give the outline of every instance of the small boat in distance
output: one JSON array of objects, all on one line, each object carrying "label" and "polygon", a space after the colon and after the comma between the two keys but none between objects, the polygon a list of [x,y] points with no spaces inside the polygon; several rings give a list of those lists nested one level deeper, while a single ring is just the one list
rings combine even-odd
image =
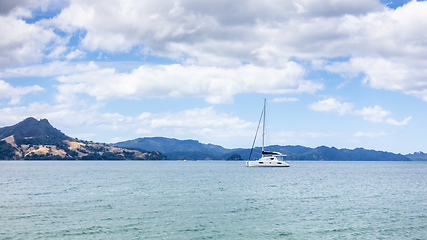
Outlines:
[{"label": "small boat in distance", "polygon": [[[266,105],[266,99],[264,99],[264,106],[258,126],[257,130],[248,161],[246,161],[246,166],[249,167],[288,167],[290,166],[285,160],[286,155],[283,154],[279,152],[276,152],[264,151],[264,145],[265,127]],[[261,123],[261,119],[263,119],[263,123],[262,144],[262,155],[260,159],[254,160],[252,161],[250,160],[254,146],[260,123]]]}]

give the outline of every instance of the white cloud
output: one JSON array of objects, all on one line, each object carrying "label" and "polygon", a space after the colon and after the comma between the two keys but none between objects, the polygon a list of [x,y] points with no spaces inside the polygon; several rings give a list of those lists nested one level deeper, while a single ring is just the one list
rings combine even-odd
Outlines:
[{"label": "white cloud", "polygon": [[390,111],[382,109],[383,108],[377,105],[373,107],[364,107],[360,110],[353,110],[353,103],[345,103],[347,102],[342,103],[334,98],[326,98],[328,99],[321,100],[308,106],[308,108],[315,111],[324,112],[335,112],[341,115],[349,114],[359,116],[363,118],[364,120],[376,123],[386,123],[392,125],[401,126],[406,125],[413,118],[410,116],[401,121],[398,121],[392,118],[388,117],[391,113]]},{"label": "white cloud", "polygon": [[339,115],[343,115],[351,112],[353,107],[353,104],[344,102],[344,103],[339,102],[337,99],[333,98],[329,98],[320,101],[316,103],[309,105],[309,109],[316,111],[323,112],[335,112],[339,114]]},{"label": "white cloud", "polygon": [[9,103],[9,104],[14,105],[18,104],[21,100],[22,96],[26,95],[30,93],[34,93],[39,92],[44,90],[44,89],[37,85],[24,87],[15,87],[11,85],[7,82],[0,80],[0,99],[3,98],[9,98],[11,99]]},{"label": "white cloud", "polygon": [[278,103],[283,102],[294,102],[298,101],[298,98],[292,97],[283,97],[279,98],[276,98],[272,99],[272,102]]},{"label": "white cloud", "polygon": [[104,121],[100,113],[98,112],[101,105],[97,104],[90,104],[86,102],[79,102],[77,101],[72,104],[63,104],[53,105],[41,102],[34,102],[24,106],[0,108],[0,124],[5,125],[12,125],[30,116],[32,116],[38,119],[45,118],[59,127],[69,127],[80,128],[89,126],[94,127],[100,125]]},{"label": "white cloud", "polygon": [[363,132],[359,131],[354,134],[355,137],[363,137],[374,138],[386,136],[391,134],[392,133],[387,133],[382,131],[380,132]]},{"label": "white cloud", "polygon": [[391,125],[402,126],[407,125],[408,123],[412,118],[412,116],[410,116],[401,121],[397,121],[391,118],[388,118],[384,121],[387,123]]},{"label": "white cloud", "polygon": [[365,0],[354,2],[356,1],[342,1],[326,0],[322,1],[312,0],[300,0],[294,2],[299,5],[300,12],[314,16],[325,17],[332,17],[348,15],[360,15],[375,10],[383,10],[384,6],[380,4],[376,1]]},{"label": "white cloud", "polygon": [[55,52],[58,48],[61,49],[64,42],[54,33],[53,29],[46,29],[38,24],[28,24],[22,20],[16,18],[12,16],[0,16],[0,31],[2,32],[2,36],[0,39],[0,68],[22,64],[37,62],[41,60],[51,52]]},{"label": "white cloud", "polygon": [[323,132],[303,131],[289,131],[283,132],[285,131],[281,132],[278,132],[276,138],[278,139],[276,140],[283,139],[302,139],[311,138],[309,139],[318,138],[324,138],[337,136],[342,134],[343,133],[335,132]]},{"label": "white cloud", "polygon": [[202,108],[191,109],[179,112],[171,113],[160,113],[156,114],[148,113],[143,113],[135,119],[139,124],[139,127],[137,131],[147,133],[147,128],[152,133],[166,129],[169,131],[168,135],[172,134],[177,135],[184,135],[189,137],[192,135],[197,135],[206,138],[214,133],[215,137],[224,138],[232,138],[233,135],[237,137],[247,136],[249,131],[251,135],[253,133],[248,129],[253,129],[255,125],[252,123],[242,120],[237,117],[222,113],[218,113],[212,107]]},{"label": "white cloud", "polygon": [[200,108],[190,109],[178,112],[171,112],[151,113],[145,112],[134,118],[128,123],[120,126],[133,130],[136,129],[137,136],[164,136],[182,139],[197,139],[203,142],[212,143],[221,143],[225,146],[236,146],[236,141],[240,142],[244,139],[251,138],[256,124],[252,122],[248,122],[229,114],[216,112],[212,106],[205,108]]},{"label": "white cloud", "polygon": [[78,50],[80,49],[75,49],[77,50],[74,50],[66,55],[66,59],[69,60],[70,60],[81,57],[85,55],[85,52]]},{"label": "white cloud", "polygon": [[384,110],[379,106],[377,105],[373,107],[364,107],[363,109],[359,110],[355,110],[355,114],[363,117],[363,119],[368,121],[375,122],[384,122],[384,119],[391,114],[391,112],[386,110]]},{"label": "white cloud", "polygon": [[[44,58],[56,58],[64,57],[71,59],[84,56],[83,52],[106,51],[114,53],[130,51],[133,47],[138,46],[144,54],[169,57],[188,65],[227,67],[240,68],[242,60],[253,65],[279,69],[292,58],[311,60],[350,56],[351,61],[332,64],[325,60],[324,69],[349,75],[363,73],[367,76],[366,81],[372,87],[404,92],[427,101],[426,66],[424,59],[427,53],[427,19],[425,15],[427,8],[427,2],[412,1],[397,9],[389,9],[375,0],[351,1],[329,1],[297,0],[283,2],[278,0],[260,1],[213,1],[209,2],[164,0],[155,2],[128,0],[93,1],[73,0],[54,19],[28,24],[9,12],[15,9],[27,9],[40,8],[48,9],[50,5],[66,5],[54,1],[16,1],[12,3],[3,3],[3,13],[0,17],[0,29],[6,33],[0,41],[0,68],[39,61]],[[70,50],[66,45],[72,35],[77,33],[83,33],[77,49]],[[65,36],[61,37],[54,32],[55,27],[65,32]],[[212,95],[211,102],[223,101],[222,97]]]},{"label": "white cloud", "polygon": [[348,62],[335,63],[324,67],[329,71],[354,75],[363,72],[366,76],[363,82],[374,88],[379,89],[383,89],[395,91],[400,91],[406,94],[420,98],[427,102],[427,64],[422,60],[412,60],[407,57],[396,58],[391,59],[367,57],[356,57],[358,58],[353,58]]},{"label": "white cloud", "polygon": [[348,62],[337,62],[330,64],[325,64],[324,69],[330,71],[352,76],[362,73],[366,75],[365,82],[374,88],[398,91],[420,98],[427,102],[427,64],[425,60],[427,53],[427,32],[422,29],[427,29],[427,19],[424,14],[427,10],[427,2],[422,2],[412,1],[407,4],[395,10],[388,10],[384,12],[372,13],[360,18],[349,17],[343,22],[342,26],[346,26],[347,31],[357,40],[353,46],[354,51],[351,58]]},{"label": "white cloud", "polygon": [[[179,59],[187,55],[190,62],[202,64],[214,63],[219,66],[223,63],[237,65],[243,60],[258,64],[273,66],[282,60],[288,61],[289,57],[308,58],[367,55],[372,56],[400,56],[404,53],[420,57],[426,51],[425,36],[425,28],[427,24],[424,14],[427,7],[427,3],[413,1],[395,10],[389,9],[374,0],[353,1],[332,1],[294,0],[285,2],[276,0],[262,1],[223,1],[200,2],[192,0],[164,0],[155,2],[131,0],[86,1],[81,0],[72,0],[68,6],[63,8],[59,15],[48,21],[44,21],[45,31],[54,26],[70,34],[82,31],[86,33],[82,38],[80,46],[89,51],[105,50],[111,52],[127,52],[135,46],[142,46],[153,54]],[[56,1],[46,1],[49,5]]]},{"label": "white cloud", "polygon": [[34,7],[37,6],[37,1],[31,0],[15,0],[13,1],[0,1],[0,14],[2,15],[6,15],[10,13],[15,10],[15,11],[19,9],[20,10],[30,7]]},{"label": "white cloud", "polygon": [[[49,11],[47,10],[57,9],[63,7],[67,4],[67,0],[14,0],[12,1],[0,1],[0,15],[7,15],[14,12],[19,11],[21,11],[27,9],[39,9],[44,12]],[[28,17],[32,16],[30,14],[30,16],[26,15]]]},{"label": "white cloud", "polygon": [[138,68],[129,73],[117,73],[115,69],[109,68],[95,70],[67,76],[61,76],[56,79],[60,82],[58,100],[70,99],[74,94],[85,93],[100,100],[119,98],[137,98],[146,97],[150,98],[165,97],[201,97],[211,103],[231,102],[234,95],[242,93],[253,93],[251,92],[276,94],[291,93],[313,93],[321,89],[324,85],[302,79],[305,70],[299,65],[293,62],[288,62],[282,69],[268,68],[263,68],[251,65],[245,65],[235,69],[211,67],[172,65],[160,65],[156,66],[146,65]]},{"label": "white cloud", "polygon": [[354,113],[355,114],[363,117],[363,119],[371,122],[382,123],[386,123],[392,125],[400,126],[407,125],[408,123],[412,118],[412,116],[410,116],[401,121],[397,121],[392,118],[388,118],[388,117],[391,113],[391,112],[387,110],[383,110],[380,106],[377,105],[373,107],[364,107],[363,109],[359,110],[355,110]]},{"label": "white cloud", "polygon": [[[282,131],[278,132],[270,133],[267,139],[269,139],[269,142],[267,142],[267,145],[273,144],[286,145],[303,145],[307,146],[307,144],[315,142],[320,142],[318,143],[324,145],[327,140],[325,139],[333,139],[342,138],[344,135],[344,133],[340,132],[324,131],[326,132],[312,131]],[[316,147],[319,145],[314,145],[311,147]]]},{"label": "white cloud", "polygon": [[0,70],[0,77],[3,78],[29,77],[54,77],[62,75],[68,75],[97,70],[99,69],[99,66],[93,62],[85,63],[74,63],[59,61],[54,61],[44,64],[27,65],[26,67],[8,68]]},{"label": "white cloud", "polygon": [[256,64],[274,66],[279,62],[286,61],[291,57],[303,58],[317,56],[323,57],[353,54],[355,41],[359,40],[353,36],[359,26],[348,24],[348,16],[354,16],[355,20],[362,19],[367,13],[384,12],[386,7],[373,0],[364,0],[356,4],[350,1],[323,1],[321,2],[304,0],[284,1],[273,0],[265,1],[223,1],[200,2],[192,0],[175,1],[169,0],[153,2],[125,0],[93,1],[74,0],[50,23],[68,33],[83,30],[87,32],[82,41],[82,47],[90,51],[103,50],[111,52],[129,51],[133,46],[142,46],[154,54],[179,59],[184,55],[190,57],[183,60],[204,65],[238,65],[243,60]]},{"label": "white cloud", "polygon": [[74,133],[64,132],[73,137],[93,137],[85,140],[91,140],[106,141],[106,137],[99,139],[96,133],[100,133],[104,134],[108,130],[111,140],[116,139],[130,139],[143,136],[161,136],[172,137],[182,139],[197,139],[204,142],[229,144],[234,147],[237,140],[251,138],[256,124],[252,122],[248,122],[230,114],[216,112],[213,107],[189,109],[184,111],[174,112],[166,112],[154,113],[144,112],[135,117],[128,116],[117,113],[101,113],[99,105],[93,105],[83,102],[77,102],[73,104],[64,104],[52,105],[44,103],[33,103],[27,106],[19,107],[0,108],[0,126],[12,125],[30,116],[37,118],[47,118],[53,126],[62,130],[73,129]]}]

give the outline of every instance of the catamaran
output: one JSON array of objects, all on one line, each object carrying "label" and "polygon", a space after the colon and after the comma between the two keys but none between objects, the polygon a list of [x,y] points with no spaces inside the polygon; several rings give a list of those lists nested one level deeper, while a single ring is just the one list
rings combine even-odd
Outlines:
[{"label": "catamaran", "polygon": [[[264,106],[258,126],[257,130],[248,161],[246,161],[246,166],[249,167],[289,167],[290,165],[285,161],[286,155],[282,154],[283,153],[277,152],[265,151],[264,148],[265,127],[266,105],[266,99],[264,99]],[[254,146],[260,123],[261,123],[261,117],[263,120],[262,141],[262,157],[256,160],[250,160]]]}]

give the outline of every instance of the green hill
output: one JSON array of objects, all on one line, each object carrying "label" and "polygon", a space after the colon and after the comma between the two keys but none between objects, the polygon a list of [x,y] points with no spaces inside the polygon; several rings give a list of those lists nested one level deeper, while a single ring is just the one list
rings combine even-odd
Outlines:
[{"label": "green hill", "polygon": [[423,152],[419,151],[421,152],[414,152],[416,153],[405,155],[413,161],[427,161],[427,154]]},{"label": "green hill", "polygon": [[166,159],[166,156],[156,151],[146,151],[138,149],[124,149],[108,144],[96,143],[77,140],[66,135],[54,127],[45,118],[39,121],[31,117],[15,125],[6,127],[0,128],[0,159],[3,160],[131,160]]},{"label": "green hill", "polygon": [[157,149],[152,151],[158,151],[163,153],[167,155],[169,159],[196,159],[200,160],[209,159],[225,159],[230,157],[226,155],[231,151],[229,150],[217,145],[200,143],[199,141],[193,140],[180,140],[171,138],[157,137],[151,138],[139,138],[122,142],[117,143],[114,145],[121,147],[128,148],[151,149]]}]

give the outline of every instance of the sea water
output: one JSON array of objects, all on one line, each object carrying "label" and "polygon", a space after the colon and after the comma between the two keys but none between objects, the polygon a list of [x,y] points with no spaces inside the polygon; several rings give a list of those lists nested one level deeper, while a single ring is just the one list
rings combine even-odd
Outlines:
[{"label": "sea water", "polygon": [[95,162],[69,161],[11,162],[1,161],[0,166],[0,239],[427,239],[427,162],[291,162],[291,168],[245,168],[245,162],[211,161],[110,161]]}]

